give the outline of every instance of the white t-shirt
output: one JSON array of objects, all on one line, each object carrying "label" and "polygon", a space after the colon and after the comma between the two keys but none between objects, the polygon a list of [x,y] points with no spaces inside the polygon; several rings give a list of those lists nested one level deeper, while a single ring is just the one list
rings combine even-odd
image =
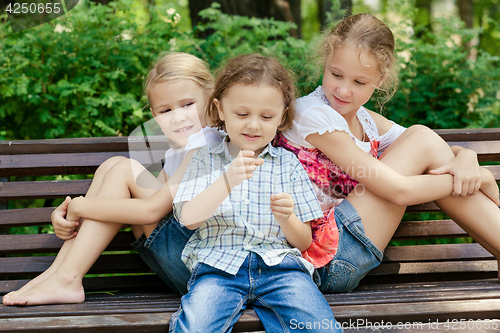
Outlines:
[{"label": "white t-shirt", "polygon": [[188,141],[186,146],[176,149],[172,148],[168,149],[165,153],[165,159],[164,170],[166,174],[170,177],[173,175],[180,165],[186,153],[194,149],[200,148],[208,146],[215,146],[221,143],[226,135],[225,133],[217,130],[217,129],[208,127],[204,127],[203,129],[189,137]]},{"label": "white t-shirt", "polygon": [[[283,132],[284,136],[295,144],[308,148],[316,148],[306,141],[306,137],[310,134],[317,133],[321,135],[326,132],[341,131],[348,133],[358,146],[366,152],[370,154],[371,148],[370,142],[365,142],[358,139],[350,132],[347,122],[343,117],[331,107],[320,85],[315,91],[306,96],[299,98],[295,101],[296,113],[291,127]],[[379,155],[398,137],[404,132],[406,128],[391,121],[393,125],[386,134],[380,136],[375,122],[369,113],[365,108],[360,107],[356,114],[362,126],[370,141],[375,140],[379,142],[379,146],[377,152]]]}]

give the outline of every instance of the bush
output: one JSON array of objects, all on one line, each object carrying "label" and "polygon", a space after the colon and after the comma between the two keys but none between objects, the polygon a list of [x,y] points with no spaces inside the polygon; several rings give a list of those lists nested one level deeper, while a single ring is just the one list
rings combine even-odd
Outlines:
[{"label": "bush", "polygon": [[[192,31],[181,31],[178,24],[178,15],[161,7],[149,7],[149,20],[143,24],[137,24],[144,15],[144,7],[139,12],[131,0],[119,0],[106,6],[86,1],[58,19],[32,29],[9,35],[5,16],[0,24],[1,46],[0,53],[0,139],[42,139],[46,138],[127,135],[149,116],[149,111],[144,111],[147,102],[142,93],[142,82],[149,65],[159,53],[171,50],[190,52],[207,61],[214,70],[228,58],[243,53],[255,52],[276,56],[286,66],[295,72],[299,95],[304,95],[312,91],[322,81],[317,62],[308,54],[316,49],[316,40],[309,42],[289,36],[289,31],[293,24],[267,19],[259,19],[221,14],[216,5],[201,12],[206,20]],[[468,41],[479,34],[480,30],[467,30],[457,21],[437,21],[435,32],[424,33],[422,38],[418,38],[416,33],[401,35],[398,41],[398,52],[402,69],[400,73],[400,87],[393,100],[384,107],[389,118],[404,125],[419,123],[435,128],[488,127],[500,126],[500,59],[485,52],[478,53],[476,61],[470,59],[468,50],[457,40]],[[212,32],[206,39],[195,38],[198,32],[208,30]],[[368,106],[376,110],[376,95]],[[499,29],[498,25],[491,23],[489,29]]]},{"label": "bush", "polygon": [[422,38],[416,38],[418,30],[413,34],[400,36],[397,42],[399,58],[401,69],[399,74],[400,86],[392,101],[387,104],[387,116],[398,123],[408,126],[417,123],[423,124],[433,128],[500,127],[500,57],[484,52],[477,53],[477,59],[473,60],[469,49],[463,46],[479,34],[480,30],[466,29],[460,20],[438,20],[433,24],[434,32],[423,32]]},{"label": "bush", "polygon": [[[5,138],[34,139],[65,137],[108,136],[128,133],[139,124],[143,117],[142,107],[146,103],[141,97],[142,81],[148,65],[160,52],[171,49],[170,40],[180,34],[172,23],[160,22],[157,17],[141,33],[134,21],[132,1],[123,0],[106,6],[97,5],[93,2],[87,2],[60,18],[35,28],[12,34],[3,37],[3,46],[0,50],[0,117]],[[1,30],[5,36],[7,27],[4,23]]]}]

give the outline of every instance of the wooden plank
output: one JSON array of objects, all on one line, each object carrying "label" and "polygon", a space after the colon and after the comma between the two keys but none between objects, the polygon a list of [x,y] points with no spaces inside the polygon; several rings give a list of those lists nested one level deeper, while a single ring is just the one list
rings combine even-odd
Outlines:
[{"label": "wooden plank", "polygon": [[51,154],[64,153],[95,152],[118,151],[128,151],[128,142],[127,137],[96,137],[94,138],[76,138],[56,139],[34,140],[10,140],[0,141],[0,155],[34,154],[47,153]]},{"label": "wooden plank", "polygon": [[88,174],[94,173],[98,166],[108,159],[114,156],[123,156],[128,157],[128,152],[102,152],[98,153],[61,154],[13,155],[0,155],[1,175],[8,176],[46,175]]},{"label": "wooden plank", "polygon": [[415,239],[422,238],[441,238],[445,237],[449,238],[460,237],[466,237],[467,233],[451,219],[445,220],[436,220],[414,221],[403,221],[401,222],[392,239],[395,240]]},{"label": "wooden plank", "polygon": [[[155,274],[146,275],[141,275],[113,276],[85,277],[83,280],[83,285],[86,292],[92,292],[97,290],[104,291],[109,291],[135,289],[145,290],[147,288],[153,288],[154,292],[158,294],[164,290],[168,292],[168,288],[162,280]],[[4,280],[0,281],[0,295],[7,293],[14,290],[18,290],[31,280],[27,279],[21,279],[19,280]],[[3,309],[5,311],[0,311],[0,318],[7,312]]]},{"label": "wooden plank", "polygon": [[414,302],[387,304],[365,304],[362,306],[343,306],[339,307],[331,306],[336,318],[340,321],[351,318],[373,322],[379,321],[392,322],[396,323],[402,321],[429,323],[428,321],[462,319],[466,320],[473,319],[485,319],[498,318],[500,299],[488,299],[484,300],[467,301],[469,300],[457,301],[423,302]]},{"label": "wooden plank", "polygon": [[[0,228],[5,228],[23,226],[27,226],[49,224],[51,223],[51,215],[55,207],[39,207],[37,208],[9,209],[0,210]],[[0,195],[1,197],[1,190]]]},{"label": "wooden plank", "polygon": [[434,131],[441,136],[444,140],[448,142],[467,141],[487,141],[500,140],[500,128],[479,128],[475,129],[439,129]]},{"label": "wooden plank", "polygon": [[0,201],[9,200],[33,199],[42,198],[63,198],[69,195],[70,197],[85,195],[91,183],[90,178],[85,180],[57,181],[37,181],[9,182],[0,184]]},{"label": "wooden plank", "polygon": [[490,161],[498,161],[500,158],[500,141],[496,141],[473,141],[451,142],[447,142],[451,146],[456,145],[465,148],[473,150],[477,153],[479,162]]},{"label": "wooden plank", "polygon": [[[131,148],[138,150],[143,149],[145,142],[142,137],[129,137],[124,136],[120,137],[103,137],[81,138],[50,139],[42,140],[8,140],[0,141],[0,155],[40,154],[86,153],[105,152],[127,152]],[[166,151],[165,144],[168,140],[163,136],[148,136],[148,145],[154,149],[160,149]]]},{"label": "wooden plank", "polygon": [[477,260],[473,261],[426,262],[410,262],[406,263],[390,262],[385,262],[380,265],[369,272],[370,275],[399,275],[424,274],[447,273],[483,272],[498,272],[498,266],[496,260]]},{"label": "wooden plank", "polygon": [[[21,235],[0,235],[0,254],[13,254],[36,253],[53,253],[58,252],[64,241],[60,239],[54,234],[25,234]],[[106,249],[106,251],[131,251],[130,243],[134,241],[135,238],[131,232],[119,232]]]},{"label": "wooden plank", "polygon": [[472,259],[476,260],[493,258],[494,257],[479,244],[475,243],[467,243],[463,244],[443,244],[427,245],[405,246],[391,246],[386,248],[384,252],[384,262],[402,262],[425,261],[452,260],[463,260]]},{"label": "wooden plank", "polygon": [[[116,254],[112,255],[101,255],[89,271],[90,274],[94,273],[98,274],[105,273],[129,273],[150,272],[149,268],[137,254]],[[55,258],[54,256],[31,256],[29,257],[0,257],[0,276],[11,276],[36,275],[46,270],[51,265]]]}]

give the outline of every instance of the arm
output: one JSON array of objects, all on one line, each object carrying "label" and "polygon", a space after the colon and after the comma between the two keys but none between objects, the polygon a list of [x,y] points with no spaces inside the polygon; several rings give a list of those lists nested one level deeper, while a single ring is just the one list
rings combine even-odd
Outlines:
[{"label": "arm", "polygon": [[[74,198],[69,205],[68,210],[68,219],[83,217],[104,222],[118,222],[126,224],[143,225],[152,224],[157,222],[166,215],[172,211],[172,203],[179,184],[186,169],[196,149],[187,153],[176,172],[149,198],[112,198],[98,197],[86,198],[82,197]],[[167,178],[168,175],[160,173],[160,176]]]},{"label": "arm", "polygon": [[358,148],[347,133],[337,131],[320,135],[316,133],[308,135],[306,139],[309,143],[321,150],[330,160],[340,167],[348,174],[377,195],[397,205],[404,206],[436,200],[451,195],[452,191],[453,176],[449,175],[441,175],[437,176],[431,175],[407,176],[403,176],[398,173],[380,161],[375,159]]},{"label": "arm", "polygon": [[239,155],[235,158],[228,170],[213,183],[202,192],[191,200],[184,203],[181,212],[181,222],[189,229],[194,230],[201,226],[207,219],[211,217],[216,210],[227,197],[232,189],[253,176],[252,172],[257,166],[262,164],[264,160],[252,158],[254,151],[240,151]]},{"label": "arm", "polygon": [[94,197],[90,198],[78,197],[73,199],[69,205],[67,219],[71,220],[76,218],[83,217],[104,222],[118,222],[126,224],[144,225],[156,223],[163,217],[172,211],[172,204],[173,200],[170,189],[165,185],[161,189],[157,190],[151,197],[146,199],[124,198],[125,199]]},{"label": "arm", "polygon": [[292,197],[287,193],[283,192],[281,193],[271,195],[271,210],[274,216],[284,233],[287,240],[290,245],[298,249],[302,252],[308,249],[312,242],[312,231],[309,223],[305,223],[299,220],[293,212],[294,203]]},{"label": "arm", "polygon": [[434,175],[438,175],[448,173],[454,176],[453,196],[461,195],[462,196],[475,194],[481,187],[481,172],[476,153],[472,150],[457,146],[450,146],[451,149],[455,156],[455,158],[450,162],[436,169],[428,171]]}]

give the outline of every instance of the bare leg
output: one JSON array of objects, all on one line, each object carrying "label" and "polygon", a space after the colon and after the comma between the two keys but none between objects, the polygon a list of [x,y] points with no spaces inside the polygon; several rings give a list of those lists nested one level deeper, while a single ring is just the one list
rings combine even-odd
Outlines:
[{"label": "bare leg", "polygon": [[[412,127],[393,143],[390,150],[382,155],[382,161],[401,174],[406,175],[416,175],[426,173],[430,170],[447,163],[455,157],[446,143],[430,130],[420,127]],[[493,202],[482,193],[478,193],[469,197],[448,197],[438,200],[437,204],[454,220],[498,259],[500,258],[500,240],[495,236],[500,234],[500,211]],[[371,239],[379,249],[384,250],[398,226],[406,207],[399,207],[376,196],[368,190],[355,188],[357,189],[347,197],[361,216],[367,237]],[[384,228],[379,228],[383,223]]]},{"label": "bare leg", "polygon": [[[82,284],[82,279],[122,226],[120,223],[106,223],[90,220],[85,220],[66,255],[55,269],[51,269],[52,274],[25,291],[16,293],[3,302],[7,305],[30,305],[60,303],[78,303],[84,301],[84,292]],[[137,197],[148,197],[154,193],[155,189],[144,189],[137,186],[131,171],[131,165],[141,167],[136,161],[125,160],[115,164],[104,176],[97,197],[130,198],[131,193]]]},{"label": "bare leg", "polygon": [[[5,301],[17,293],[20,293],[25,291],[37,284],[44,281],[54,273],[67,255],[74,242],[75,237],[64,242],[54,261],[48,269],[30,281],[19,290],[10,292],[2,297],[5,305]],[[95,197],[100,190],[105,174],[117,163],[127,158],[118,156],[109,159],[102,163],[96,171],[91,184],[85,196],[88,197]]]}]

